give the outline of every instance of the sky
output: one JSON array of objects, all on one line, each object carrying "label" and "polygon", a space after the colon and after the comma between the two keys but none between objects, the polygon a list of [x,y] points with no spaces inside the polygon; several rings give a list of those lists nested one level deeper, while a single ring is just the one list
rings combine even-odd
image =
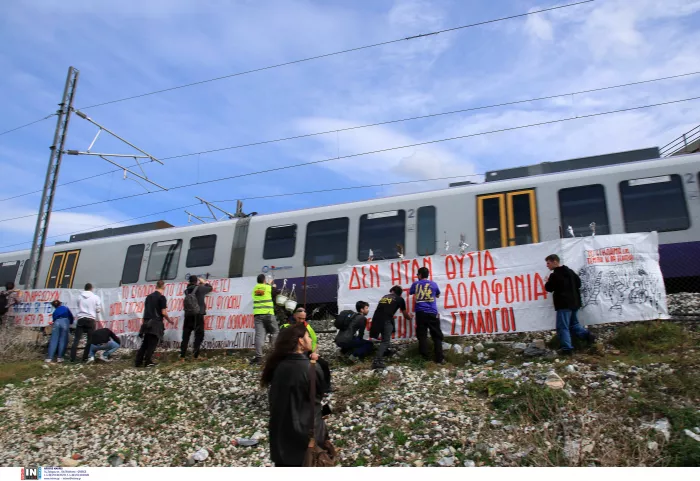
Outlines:
[{"label": "sky", "polygon": [[[573,92],[700,71],[700,0],[597,0],[592,3],[321,58],[83,110],[87,115],[158,159],[399,119]],[[636,86],[415,120],[165,160],[143,166],[146,175],[160,185],[171,187],[338,157],[332,161],[150,194],[158,188],[117,172],[57,188],[54,210],[82,206],[52,214],[47,246],[74,233],[160,220],[179,226],[188,224],[188,214],[209,215],[196,195],[234,212],[237,199],[244,199],[244,212],[270,213],[448,187],[449,181],[474,180],[491,170],[663,145],[699,124],[700,100],[484,135],[472,134],[700,96],[700,74]],[[0,3],[0,90],[5,98],[0,133],[56,112],[69,65],[81,71],[74,104],[77,109],[139,94],[353,48],[562,5],[542,0],[331,0],[238,0],[199,2],[195,0],[72,0],[30,0]],[[30,248],[41,194],[44,180],[56,117],[0,137],[0,252]],[[59,184],[114,170],[109,163],[95,156],[63,156]],[[86,151],[98,128],[73,115],[65,147]],[[136,151],[102,133],[93,152],[132,154]],[[403,182],[441,177],[454,179],[300,195],[287,194],[335,188]],[[351,155],[460,136],[465,138],[347,158]],[[143,193],[147,195],[109,202],[113,198]]]}]

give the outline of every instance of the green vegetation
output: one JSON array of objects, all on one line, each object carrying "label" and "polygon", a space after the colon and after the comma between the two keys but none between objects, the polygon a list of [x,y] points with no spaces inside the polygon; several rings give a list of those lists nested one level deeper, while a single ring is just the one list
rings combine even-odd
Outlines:
[{"label": "green vegetation", "polygon": [[558,409],[566,404],[567,398],[563,392],[529,383],[517,385],[514,381],[498,377],[493,377],[475,381],[471,385],[471,389],[478,393],[484,394],[488,397],[493,408],[511,417],[515,420],[519,418],[528,418],[535,422],[548,421]]},{"label": "green vegetation", "polygon": [[682,326],[669,322],[652,321],[624,327],[618,330],[610,342],[614,346],[621,350],[630,353],[648,354],[651,353],[663,353],[676,350],[681,346],[685,344],[688,338],[688,333]]}]

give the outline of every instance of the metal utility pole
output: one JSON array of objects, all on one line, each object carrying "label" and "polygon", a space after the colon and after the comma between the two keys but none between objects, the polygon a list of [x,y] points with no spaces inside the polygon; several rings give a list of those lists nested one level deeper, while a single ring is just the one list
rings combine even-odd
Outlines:
[{"label": "metal utility pole", "polygon": [[71,66],[68,71],[67,77],[62,100],[56,113],[58,117],[53,143],[50,148],[51,152],[39,209],[30,257],[27,268],[29,273],[24,289],[32,289],[36,287],[46,240],[58,177],[74,99],[80,71]]}]

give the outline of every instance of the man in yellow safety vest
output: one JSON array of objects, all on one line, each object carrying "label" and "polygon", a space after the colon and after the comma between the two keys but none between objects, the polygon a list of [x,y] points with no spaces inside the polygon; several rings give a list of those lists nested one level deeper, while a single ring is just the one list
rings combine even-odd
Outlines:
[{"label": "man in yellow safety vest", "polygon": [[266,277],[263,273],[257,276],[257,283],[253,290],[253,304],[255,332],[255,357],[251,360],[251,364],[261,364],[263,353],[263,348],[267,334],[272,336],[271,342],[273,347],[279,330],[279,326],[274,313],[274,307],[272,287],[273,279],[266,283]]}]

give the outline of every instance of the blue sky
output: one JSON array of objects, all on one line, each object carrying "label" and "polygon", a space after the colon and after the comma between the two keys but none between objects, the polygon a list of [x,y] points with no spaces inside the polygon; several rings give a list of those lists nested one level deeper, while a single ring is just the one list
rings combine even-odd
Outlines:
[{"label": "blue sky", "polygon": [[[316,60],[87,110],[88,115],[159,158],[235,145],[426,114],[656,78],[700,70],[700,0],[599,0],[585,5]],[[0,3],[0,91],[5,99],[0,132],[55,112],[69,64],[81,70],[75,106],[80,107],[240,71],[558,5],[540,0],[265,1],[123,0],[30,0]],[[266,213],[446,187],[449,180],[303,196],[282,196],[290,192],[479,173],[500,168],[662,145],[698,124],[699,100],[687,103],[446,142],[220,182],[56,213],[52,217],[49,245],[74,232],[197,202],[193,196],[221,200],[278,194],[276,198],[245,201],[244,210]],[[699,75],[634,87],[388,125],[171,160],[145,167],[147,174],[161,185],[171,186],[344,155],[580,115],[697,96],[700,89]],[[0,137],[1,199],[42,188],[55,122],[55,118]],[[146,191],[137,183],[113,174],[58,188],[55,209]],[[0,223],[0,252],[30,247],[35,217]],[[111,170],[111,166],[99,158],[65,156],[59,182],[66,182]],[[35,213],[41,198],[36,194],[0,202],[0,220]],[[75,116],[71,123],[67,148],[85,150],[97,129]],[[127,223],[164,220],[179,226],[188,223],[184,209]],[[132,153],[129,148],[101,136],[94,151]],[[202,205],[188,210],[206,215]],[[234,211],[235,201],[220,205]]]}]

